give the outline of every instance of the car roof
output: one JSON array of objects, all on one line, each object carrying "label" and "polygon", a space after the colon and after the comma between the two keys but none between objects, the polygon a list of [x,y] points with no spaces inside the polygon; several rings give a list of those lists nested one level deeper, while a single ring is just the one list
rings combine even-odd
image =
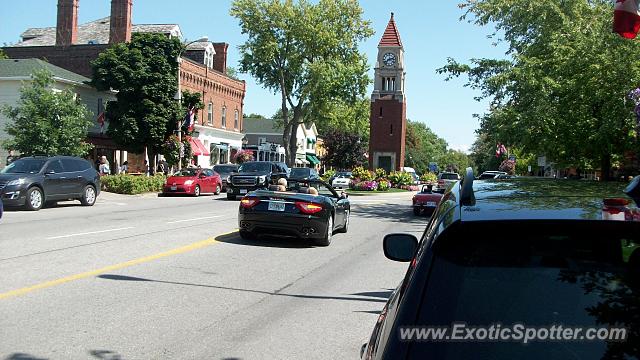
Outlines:
[{"label": "car roof", "polygon": [[604,183],[593,181],[586,181],[559,179],[535,178],[512,178],[514,179],[480,181],[473,184],[473,193],[476,201],[466,205],[460,205],[460,220],[465,221],[517,220],[603,220],[603,201],[607,198],[624,198],[629,200],[632,207],[633,201],[622,192],[626,183]]}]

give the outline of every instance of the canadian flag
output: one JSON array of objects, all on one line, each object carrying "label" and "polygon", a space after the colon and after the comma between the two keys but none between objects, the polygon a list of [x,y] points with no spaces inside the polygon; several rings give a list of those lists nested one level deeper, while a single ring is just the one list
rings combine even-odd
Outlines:
[{"label": "canadian flag", "polygon": [[616,0],[614,11],[614,16],[613,31],[625,38],[632,39],[636,37],[640,29],[640,23],[639,0]]}]

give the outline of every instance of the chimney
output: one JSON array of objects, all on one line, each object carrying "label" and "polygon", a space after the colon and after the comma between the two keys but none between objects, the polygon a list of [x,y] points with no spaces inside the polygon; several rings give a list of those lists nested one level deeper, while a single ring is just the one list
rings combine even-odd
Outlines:
[{"label": "chimney", "polygon": [[128,42],[131,40],[132,24],[132,0],[111,0],[110,30],[109,43],[111,44],[115,43]]},{"label": "chimney", "polygon": [[78,7],[79,0],[58,0],[56,36],[56,46],[68,46],[76,43],[78,30]]},{"label": "chimney", "polygon": [[227,57],[227,53],[228,43],[212,43],[215,51],[213,69],[225,74],[227,73],[226,69]]}]

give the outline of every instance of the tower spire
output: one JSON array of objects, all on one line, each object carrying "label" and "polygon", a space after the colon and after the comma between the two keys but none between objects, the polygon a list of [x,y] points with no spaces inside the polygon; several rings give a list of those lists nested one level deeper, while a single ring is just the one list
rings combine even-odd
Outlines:
[{"label": "tower spire", "polygon": [[378,47],[385,47],[392,46],[403,47],[397,27],[394,18],[394,14],[395,13],[391,12],[391,16],[387,26],[379,43]]}]

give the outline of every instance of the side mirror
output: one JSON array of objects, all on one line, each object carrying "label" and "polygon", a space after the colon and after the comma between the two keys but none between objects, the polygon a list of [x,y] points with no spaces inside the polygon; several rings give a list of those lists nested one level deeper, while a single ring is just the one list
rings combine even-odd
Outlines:
[{"label": "side mirror", "polygon": [[402,262],[409,262],[414,258],[418,245],[418,241],[415,236],[408,234],[397,233],[395,234],[389,234],[384,237],[383,242],[383,249],[386,257],[391,260]]}]

